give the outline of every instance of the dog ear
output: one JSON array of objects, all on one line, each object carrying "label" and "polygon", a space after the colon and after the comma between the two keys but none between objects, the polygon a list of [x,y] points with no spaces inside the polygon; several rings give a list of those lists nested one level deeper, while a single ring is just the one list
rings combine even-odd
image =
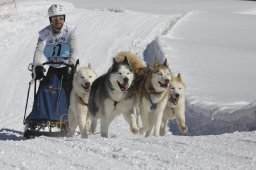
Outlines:
[{"label": "dog ear", "polygon": [[109,68],[109,72],[113,72],[112,71],[117,69],[118,67],[118,63],[114,57],[113,59],[113,63],[110,69]]},{"label": "dog ear", "polygon": [[125,56],[123,62],[127,64],[128,66],[129,64],[129,60],[128,62],[127,56]]},{"label": "dog ear", "polygon": [[182,81],[181,74],[179,72],[177,76],[178,81]]},{"label": "dog ear", "polygon": [[113,58],[113,64],[116,65],[117,63],[118,62],[114,59],[116,58]]},{"label": "dog ear", "polygon": [[163,65],[168,67],[167,60],[167,58],[166,58],[163,64]]},{"label": "dog ear", "polygon": [[77,72],[80,68],[80,62],[78,58],[75,65],[75,67],[74,71]]}]

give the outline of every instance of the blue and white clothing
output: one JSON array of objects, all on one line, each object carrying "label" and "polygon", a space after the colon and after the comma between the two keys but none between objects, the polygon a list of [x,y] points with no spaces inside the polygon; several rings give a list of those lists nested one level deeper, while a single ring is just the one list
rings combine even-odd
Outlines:
[{"label": "blue and white clothing", "polygon": [[[33,63],[37,65],[37,64],[41,64],[47,61],[63,61],[66,63],[71,64],[75,64],[77,57],[75,30],[76,27],[65,23],[64,24],[61,30],[58,34],[54,34],[53,31],[51,24],[40,31],[39,32],[39,37],[34,57]],[[54,67],[59,67],[55,65],[54,65]]]}]

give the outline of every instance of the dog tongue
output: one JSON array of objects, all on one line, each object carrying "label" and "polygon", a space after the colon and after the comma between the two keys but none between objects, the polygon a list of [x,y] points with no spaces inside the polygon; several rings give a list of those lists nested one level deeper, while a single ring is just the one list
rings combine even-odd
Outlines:
[{"label": "dog tongue", "polygon": [[124,90],[128,89],[128,83],[124,83],[123,85],[122,83],[122,89]]},{"label": "dog tongue", "polygon": [[170,96],[169,101],[175,105],[177,105],[178,99],[179,98],[175,98],[171,97]]},{"label": "dog tongue", "polygon": [[163,83],[159,82],[160,86],[164,88],[167,88],[168,84]]},{"label": "dog tongue", "polygon": [[86,92],[88,92],[90,88],[90,85],[85,85],[81,84],[83,88]]},{"label": "dog tongue", "polygon": [[161,87],[165,87],[166,89],[167,85],[168,84],[161,84]]},{"label": "dog tongue", "polygon": [[129,87],[129,84],[125,82],[122,84],[121,83],[117,81],[117,82],[119,86],[122,91],[126,91]]}]

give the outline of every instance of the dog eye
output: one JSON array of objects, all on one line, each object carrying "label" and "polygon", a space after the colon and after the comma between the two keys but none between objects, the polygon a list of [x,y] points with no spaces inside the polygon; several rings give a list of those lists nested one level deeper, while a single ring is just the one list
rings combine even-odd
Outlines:
[{"label": "dog eye", "polygon": [[83,79],[84,77],[83,76],[79,77]]},{"label": "dog eye", "polygon": [[178,89],[181,90],[181,88]]},{"label": "dog eye", "polygon": [[89,76],[89,78],[92,78],[92,76]]},{"label": "dog eye", "polygon": [[174,87],[170,88],[173,90],[174,90]]},{"label": "dog eye", "polygon": [[157,74],[160,76],[164,75],[160,72]]}]

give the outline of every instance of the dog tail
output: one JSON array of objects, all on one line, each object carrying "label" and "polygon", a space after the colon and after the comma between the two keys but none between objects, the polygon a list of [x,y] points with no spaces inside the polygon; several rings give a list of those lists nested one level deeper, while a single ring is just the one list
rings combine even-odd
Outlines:
[{"label": "dog tail", "polygon": [[135,73],[136,73],[142,68],[146,67],[145,63],[138,57],[130,52],[126,51],[122,51],[124,52],[120,52],[116,55],[115,59],[117,62],[121,62],[123,61],[126,56],[128,60]]}]

